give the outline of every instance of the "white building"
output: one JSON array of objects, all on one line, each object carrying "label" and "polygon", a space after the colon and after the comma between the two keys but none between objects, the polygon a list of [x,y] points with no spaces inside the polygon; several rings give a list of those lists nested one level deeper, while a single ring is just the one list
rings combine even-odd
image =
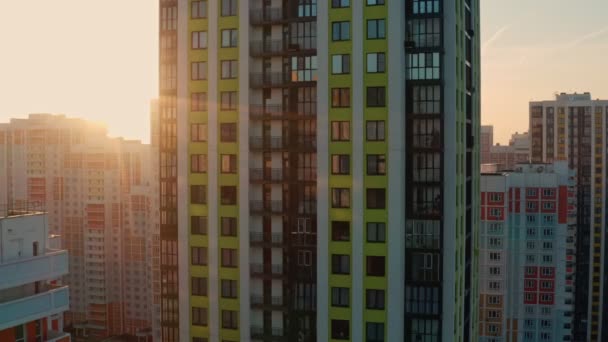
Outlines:
[{"label": "white building", "polygon": [[70,334],[63,332],[63,313],[69,309],[69,294],[68,287],[62,285],[58,279],[68,274],[68,254],[66,250],[50,249],[51,243],[48,238],[47,215],[39,212],[9,210],[0,207],[0,342],[29,341],[65,342],[71,340]]}]

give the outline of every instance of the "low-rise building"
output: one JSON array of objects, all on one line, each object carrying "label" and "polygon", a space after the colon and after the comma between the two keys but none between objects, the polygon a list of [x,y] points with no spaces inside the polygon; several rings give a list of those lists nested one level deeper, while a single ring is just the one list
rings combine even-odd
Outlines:
[{"label": "low-rise building", "polygon": [[50,342],[64,342],[71,341],[70,334],[63,332],[63,313],[69,309],[69,288],[61,283],[60,278],[68,274],[68,254],[66,250],[50,248],[57,236],[49,239],[46,213],[27,210],[16,210],[4,207],[0,209],[0,341],[5,342],[45,341]]}]

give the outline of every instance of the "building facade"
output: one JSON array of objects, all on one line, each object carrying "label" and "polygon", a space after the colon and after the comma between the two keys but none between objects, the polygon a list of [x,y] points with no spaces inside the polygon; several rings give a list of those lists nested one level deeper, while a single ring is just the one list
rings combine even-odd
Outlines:
[{"label": "building facade", "polygon": [[67,118],[61,115],[33,114],[26,119],[13,119],[8,123],[0,124],[0,164],[3,185],[0,189],[0,202],[19,207],[27,203],[37,203],[48,212],[49,233],[61,235],[61,246],[70,252],[70,271],[64,280],[70,287],[70,309],[66,314],[66,326],[86,335],[91,339],[124,334],[138,335],[152,327],[152,242],[159,239],[155,213],[157,181],[153,178],[150,148],[140,142],[109,138],[104,128],[83,120]]},{"label": "building facade", "polygon": [[494,143],[493,135],[494,127],[491,125],[485,125],[481,126],[480,141],[480,148],[481,164],[487,164],[491,163],[490,150]]},{"label": "building facade", "polygon": [[66,250],[52,248],[52,241],[55,237],[49,238],[46,214],[39,212],[17,208],[8,209],[4,204],[0,209],[0,341],[7,342],[37,341],[54,342],[71,342],[71,334],[63,332],[64,320],[63,313],[69,309],[69,288],[62,285],[61,278],[68,273],[68,254]]},{"label": "building facade", "polygon": [[555,100],[530,102],[531,160],[549,162],[555,160],[567,160],[570,168],[576,170],[577,182],[577,223],[576,270],[574,326],[574,341],[600,341],[608,339],[608,319],[607,312],[608,302],[603,299],[607,284],[604,278],[604,266],[608,260],[604,248],[606,240],[605,227],[606,223],[605,212],[606,147],[608,143],[605,132],[607,128],[608,100],[593,100],[590,93],[578,94],[556,94]]},{"label": "building facade", "polygon": [[160,0],[160,53],[159,146],[161,237],[161,320],[163,341],[275,340],[312,341],[342,340],[411,341],[470,341],[477,335],[477,290],[476,269],[479,173],[479,1],[369,0],[319,2],[315,0],[261,1],[213,0],[202,1]]},{"label": "building facade", "polygon": [[520,164],[512,171],[502,173],[482,174],[481,182],[480,271],[479,275],[480,283],[480,341],[572,341],[574,300],[575,249],[576,229],[576,182],[573,170],[569,170],[566,162],[557,162],[553,164]]}]

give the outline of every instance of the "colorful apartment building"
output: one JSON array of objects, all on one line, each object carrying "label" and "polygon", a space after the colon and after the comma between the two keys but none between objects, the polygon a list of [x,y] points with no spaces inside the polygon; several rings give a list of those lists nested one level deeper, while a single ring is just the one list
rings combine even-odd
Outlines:
[{"label": "colorful apartment building", "polygon": [[163,341],[405,341],[471,341],[477,337],[477,231],[479,216],[479,36],[479,1],[386,0],[160,0],[160,64],[159,135],[161,271],[161,337]]},{"label": "colorful apartment building", "polygon": [[[66,314],[65,325],[77,331],[73,336],[93,339],[124,334],[151,334],[153,307],[153,254],[159,255],[156,198],[157,181],[155,181],[150,147],[139,142],[108,137],[105,128],[84,120],[67,118],[61,115],[33,114],[25,119],[13,119],[8,123],[0,124],[0,168],[2,176],[0,187],[0,203],[6,203],[10,206],[21,206],[26,203],[39,203],[48,213],[49,233],[61,235],[62,248],[69,250],[70,273],[63,278],[70,286],[70,309]],[[157,247],[152,246],[156,239]]]},{"label": "colorful apartment building", "polygon": [[576,218],[576,178],[566,162],[557,162],[553,164],[518,164],[515,171],[481,174],[481,206],[479,287],[480,291],[479,322],[480,341],[487,342],[520,341],[524,342],[549,341],[572,341],[574,300]]},{"label": "colorful apartment building", "polygon": [[608,341],[608,301],[604,295],[608,290],[605,265],[608,264],[608,254],[605,250],[608,243],[606,231],[606,187],[608,136],[608,100],[593,100],[590,93],[576,94],[557,93],[554,100],[530,102],[531,161],[536,162],[567,161],[570,168],[576,170],[577,184],[577,231],[576,266],[577,274],[575,290],[574,341]]},{"label": "colorful apartment building", "polygon": [[61,278],[67,275],[69,269],[67,250],[52,248],[56,236],[49,237],[46,213],[30,210],[35,206],[28,206],[7,208],[4,204],[0,209],[0,342],[11,342],[39,341],[48,342],[71,342],[71,334],[63,332],[64,320],[63,313],[69,309],[69,288],[62,284]]}]

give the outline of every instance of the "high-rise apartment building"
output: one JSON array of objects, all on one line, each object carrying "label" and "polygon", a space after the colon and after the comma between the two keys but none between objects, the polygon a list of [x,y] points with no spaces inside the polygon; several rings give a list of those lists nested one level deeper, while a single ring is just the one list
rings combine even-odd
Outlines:
[{"label": "high-rise apartment building", "polygon": [[513,171],[481,175],[480,274],[480,341],[571,341],[574,301],[574,291],[576,220],[576,182],[573,170],[569,170],[567,162],[557,162],[553,164],[520,164]]},{"label": "high-rise apartment building", "polygon": [[[527,163],[530,159],[530,140],[528,132],[520,133],[517,132],[511,135],[508,145],[502,145],[498,144],[487,146],[486,144],[492,141],[488,139],[488,134],[482,134],[481,151],[482,149],[482,164],[496,164],[499,170],[514,170],[516,165],[519,163]],[[493,126],[484,126],[488,128]]]},{"label": "high-rise apartment building", "polygon": [[576,170],[577,186],[577,228],[574,333],[574,341],[601,341],[608,340],[608,301],[604,300],[602,294],[608,290],[604,267],[608,262],[608,254],[604,251],[606,244],[606,169],[608,140],[606,134],[608,126],[608,100],[592,100],[590,93],[578,94],[561,93],[556,95],[554,100],[530,102],[531,161],[550,162],[554,160],[567,160],[570,168]]},{"label": "high-rise apartment building", "polygon": [[61,115],[33,114],[26,119],[12,119],[10,123],[0,124],[0,169],[3,176],[0,188],[0,202],[13,206],[21,206],[25,203],[39,203],[48,213],[49,233],[61,235],[62,248],[69,250],[70,272],[64,279],[70,287],[70,309],[66,314],[66,325],[91,339],[123,334],[140,335],[151,335],[153,305],[152,300],[153,268],[154,240],[158,241],[157,206],[155,191],[157,183],[153,176],[150,147],[139,142],[107,137],[106,129],[81,119],[71,119]]},{"label": "high-rise apartment building", "polygon": [[478,222],[479,156],[479,1],[281,0],[160,0],[160,106],[161,320],[163,341],[267,341],[274,340],[307,341],[351,340],[356,341],[470,341],[477,335],[476,235]]},{"label": "high-rise apartment building", "polygon": [[63,332],[64,320],[63,313],[69,309],[69,287],[62,284],[60,278],[68,274],[68,254],[66,250],[52,248],[55,236],[50,237],[47,225],[47,215],[41,212],[32,210],[33,206],[29,204],[9,209],[6,205],[0,205],[0,341],[7,342],[37,341],[54,342],[71,342],[71,334]]}]

